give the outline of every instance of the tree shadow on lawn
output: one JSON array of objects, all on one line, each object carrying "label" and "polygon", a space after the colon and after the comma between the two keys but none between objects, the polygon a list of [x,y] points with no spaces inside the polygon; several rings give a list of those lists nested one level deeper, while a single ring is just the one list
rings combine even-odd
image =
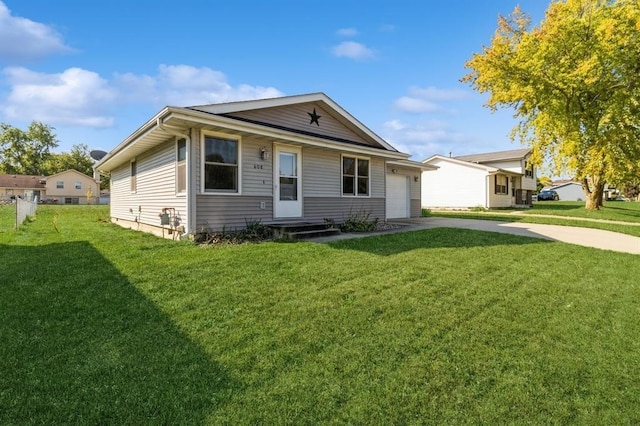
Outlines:
[{"label": "tree shadow on lawn", "polygon": [[0,334],[2,341],[0,348],[0,424],[36,423],[41,424],[71,423],[94,424],[188,423],[201,424],[227,400],[232,389],[238,386],[206,352],[179,330],[172,320],[136,289],[121,273],[87,242],[74,242],[39,246],[0,246]]},{"label": "tree shadow on lawn", "polygon": [[538,244],[552,243],[553,241],[537,238],[493,232],[454,228],[439,227],[426,229],[342,240],[329,243],[331,247],[343,250],[354,250],[363,251],[383,256],[388,256],[419,249],[454,248],[464,248],[511,245]]},{"label": "tree shadow on lawn", "polygon": [[605,204],[605,209],[610,210],[615,210],[619,214],[624,216],[628,216],[632,217],[637,220],[640,220],[640,210],[638,209],[629,208],[622,202],[615,202],[618,203],[622,203],[621,205],[613,204],[609,202]]}]

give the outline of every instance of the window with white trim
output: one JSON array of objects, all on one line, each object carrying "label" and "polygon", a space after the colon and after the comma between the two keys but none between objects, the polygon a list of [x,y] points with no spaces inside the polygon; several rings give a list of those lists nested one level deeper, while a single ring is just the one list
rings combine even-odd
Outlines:
[{"label": "window with white trim", "polygon": [[64,181],[56,181],[56,188],[59,189],[64,189]]},{"label": "window with white trim", "polygon": [[496,175],[494,176],[495,182],[495,194],[501,194],[505,195],[508,194],[508,177],[505,175]]},{"label": "window with white trim", "polygon": [[74,187],[78,190],[82,189],[82,185],[80,181],[76,181]]},{"label": "window with white trim", "polygon": [[342,196],[369,196],[370,192],[370,160],[367,158],[356,157],[344,155],[342,158]]},{"label": "window with white trim", "polygon": [[178,140],[176,144],[176,193],[182,193],[186,191],[186,183],[187,179],[186,174],[187,170],[186,169],[186,139],[183,138]]},{"label": "window with white trim", "polygon": [[228,192],[237,193],[239,188],[239,154],[240,144],[238,140],[228,138],[205,135],[203,139],[203,158],[204,192]]}]

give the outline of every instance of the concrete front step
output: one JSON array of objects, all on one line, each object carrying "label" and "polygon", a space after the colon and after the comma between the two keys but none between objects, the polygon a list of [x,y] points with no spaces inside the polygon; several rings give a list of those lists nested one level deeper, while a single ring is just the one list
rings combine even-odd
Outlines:
[{"label": "concrete front step", "polygon": [[277,239],[293,240],[298,239],[308,239],[327,236],[335,235],[340,233],[340,230],[325,223],[287,223],[283,224],[273,224],[268,226],[274,231],[274,237]]}]

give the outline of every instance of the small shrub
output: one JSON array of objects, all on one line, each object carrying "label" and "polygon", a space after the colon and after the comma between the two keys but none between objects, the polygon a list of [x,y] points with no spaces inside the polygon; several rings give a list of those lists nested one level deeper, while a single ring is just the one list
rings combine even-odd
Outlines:
[{"label": "small shrub", "polygon": [[366,232],[375,231],[377,228],[379,218],[370,219],[371,212],[357,212],[355,213],[350,213],[346,219],[340,226],[340,231],[350,233],[357,232]]},{"label": "small shrub", "polygon": [[421,212],[421,216],[423,217],[427,217],[431,215],[431,210],[427,208],[422,208]]},{"label": "small shrub", "polygon": [[245,228],[241,229],[228,230],[224,228],[220,231],[215,232],[204,229],[194,235],[193,239],[197,244],[212,245],[222,245],[224,244],[235,245],[253,242],[254,243],[269,240],[273,238],[273,233],[272,229],[262,224],[260,220],[245,220]]},{"label": "small shrub", "polygon": [[475,212],[486,212],[489,210],[483,206],[479,205],[478,205],[469,209],[470,211]]}]

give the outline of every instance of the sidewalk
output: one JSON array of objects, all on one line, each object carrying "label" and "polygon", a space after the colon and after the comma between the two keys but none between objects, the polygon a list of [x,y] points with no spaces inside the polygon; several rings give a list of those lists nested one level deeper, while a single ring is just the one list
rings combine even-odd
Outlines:
[{"label": "sidewalk", "polygon": [[624,234],[604,230],[566,226],[486,220],[467,219],[436,217],[425,217],[390,221],[403,227],[396,229],[358,234],[343,234],[327,237],[323,237],[311,240],[317,242],[326,242],[354,238],[360,238],[375,235],[380,235],[441,227],[458,228],[482,231],[505,233],[522,236],[562,242],[600,249],[633,254],[640,254],[640,238]]}]

